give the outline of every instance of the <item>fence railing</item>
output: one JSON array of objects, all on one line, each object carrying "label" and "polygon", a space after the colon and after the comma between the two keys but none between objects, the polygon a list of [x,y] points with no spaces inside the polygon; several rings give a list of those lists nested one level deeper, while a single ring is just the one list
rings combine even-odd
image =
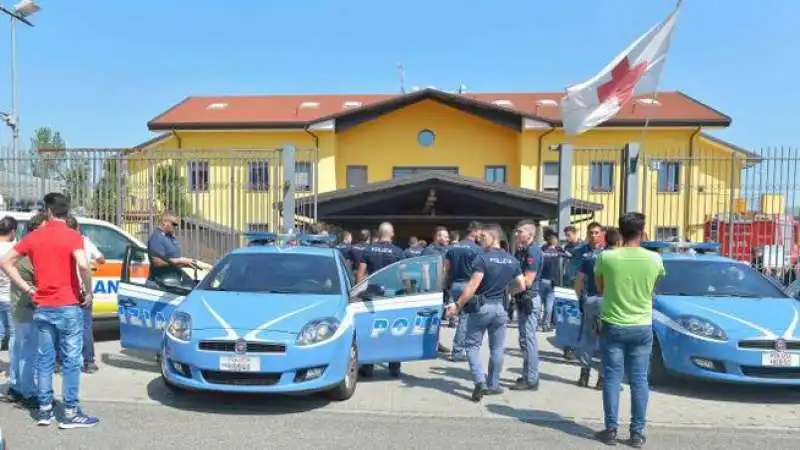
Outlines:
[{"label": "fence railing", "polygon": [[[75,213],[114,223],[141,241],[145,241],[166,210],[182,218],[180,238],[184,255],[213,261],[242,243],[242,234],[248,231],[278,230],[281,226],[282,210],[286,185],[284,178],[284,155],[282,149],[237,150],[179,150],[87,149],[45,150],[26,158],[6,159],[0,169],[0,192],[3,202],[2,209],[32,210],[47,192],[58,191],[69,195]],[[317,154],[315,149],[295,149],[294,180],[295,197],[316,196],[318,192]],[[301,227],[316,222],[315,202],[298,204],[295,215],[297,225]],[[17,164],[18,177],[14,177],[13,164]]]}]

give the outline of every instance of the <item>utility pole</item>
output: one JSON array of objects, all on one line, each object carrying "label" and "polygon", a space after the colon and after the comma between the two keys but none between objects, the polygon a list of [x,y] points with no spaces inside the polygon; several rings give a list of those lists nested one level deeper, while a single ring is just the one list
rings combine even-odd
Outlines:
[{"label": "utility pole", "polygon": [[402,94],[406,94],[405,86],[404,81],[405,83],[405,74],[404,65],[402,64],[398,64],[397,67],[399,76],[400,84],[400,90]]}]

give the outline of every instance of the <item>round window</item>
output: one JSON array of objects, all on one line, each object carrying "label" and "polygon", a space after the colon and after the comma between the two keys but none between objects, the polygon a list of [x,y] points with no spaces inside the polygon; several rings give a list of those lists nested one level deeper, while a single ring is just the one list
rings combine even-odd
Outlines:
[{"label": "round window", "polygon": [[418,133],[417,139],[419,144],[424,147],[429,147],[433,145],[435,141],[435,136],[434,132],[428,129],[424,129]]}]

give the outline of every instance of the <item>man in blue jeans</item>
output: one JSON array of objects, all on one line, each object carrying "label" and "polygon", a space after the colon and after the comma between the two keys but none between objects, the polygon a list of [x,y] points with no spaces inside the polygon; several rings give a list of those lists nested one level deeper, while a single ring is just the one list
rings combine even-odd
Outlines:
[{"label": "man in blue jeans", "polygon": [[[100,422],[97,418],[84,414],[79,407],[79,393],[83,340],[83,307],[91,307],[91,271],[80,233],[68,227],[66,222],[69,212],[69,200],[61,193],[50,193],[45,196],[44,201],[49,219],[46,224],[28,235],[9,252],[0,264],[13,283],[25,292],[32,295],[36,308],[33,318],[37,333],[38,349],[36,366],[38,381],[38,409],[35,414],[36,423],[42,426],[50,425],[54,419],[52,378],[58,351],[62,359],[63,386],[63,414],[59,422],[59,428],[66,429],[91,427]],[[22,278],[15,264],[24,256],[30,258],[34,271],[35,287]],[[81,291],[78,275],[79,271],[83,286]]]},{"label": "man in blue jeans", "polygon": [[652,321],[652,300],[655,283],[666,274],[659,254],[640,247],[645,225],[645,216],[640,213],[628,213],[619,218],[619,229],[623,242],[622,247],[600,253],[595,264],[595,282],[603,297],[600,315],[600,347],[604,374],[603,399],[605,422],[605,429],[595,434],[597,439],[611,446],[617,442],[618,412],[621,383],[625,371],[629,381],[631,392],[631,409],[632,413],[629,444],[635,448],[642,448],[646,441],[644,433],[649,395],[648,372],[653,340]]},{"label": "man in blue jeans", "polygon": [[[453,244],[445,253],[444,264],[445,278],[450,285],[449,294],[451,301],[455,301],[460,297],[472,275],[473,270],[472,263],[476,256],[482,251],[476,241],[482,225],[477,222],[471,222],[468,227],[468,234],[466,238]],[[466,360],[465,342],[467,327],[468,314],[462,311],[458,315],[458,323],[453,341],[452,352],[450,356],[450,361],[462,361]]]}]

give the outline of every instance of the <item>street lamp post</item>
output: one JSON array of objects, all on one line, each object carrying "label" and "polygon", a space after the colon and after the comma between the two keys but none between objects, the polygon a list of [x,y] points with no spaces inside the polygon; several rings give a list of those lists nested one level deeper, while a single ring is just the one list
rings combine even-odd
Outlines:
[{"label": "street lamp post", "polygon": [[13,170],[12,175],[15,182],[15,187],[14,198],[18,201],[21,192],[20,169],[19,138],[19,120],[17,106],[17,79],[16,56],[16,25],[17,21],[21,22],[31,27],[35,26],[27,19],[42,9],[34,0],[22,0],[10,10],[0,4],[0,12],[4,13],[10,17],[11,42],[11,111],[7,114],[0,114],[0,117],[12,131],[12,148]]}]

